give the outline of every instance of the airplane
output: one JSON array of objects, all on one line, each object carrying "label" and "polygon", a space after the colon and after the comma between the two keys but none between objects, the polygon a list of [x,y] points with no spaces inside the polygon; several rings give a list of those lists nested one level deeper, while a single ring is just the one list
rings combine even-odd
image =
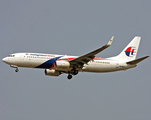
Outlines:
[{"label": "airplane", "polygon": [[108,43],[100,48],[88,53],[81,56],[77,56],[59,55],[53,54],[33,53],[27,53],[29,52],[23,53],[17,53],[11,54],[7,57],[3,58],[2,61],[14,68],[16,68],[15,72],[19,72],[18,67],[37,68],[45,69],[45,75],[52,76],[58,76],[64,73],[68,74],[67,78],[70,79],[72,78],[72,75],[76,75],[80,72],[94,72],[98,73],[111,72],[123,70],[125,70],[136,67],[138,63],[145,59],[149,57],[150,56],[147,56],[137,59],[136,58],[141,37],[137,36],[133,38],[133,39],[124,49],[119,55],[113,57],[105,58],[101,58],[95,57],[96,55],[97,54],[110,46],[113,40],[114,36],[112,36]]}]

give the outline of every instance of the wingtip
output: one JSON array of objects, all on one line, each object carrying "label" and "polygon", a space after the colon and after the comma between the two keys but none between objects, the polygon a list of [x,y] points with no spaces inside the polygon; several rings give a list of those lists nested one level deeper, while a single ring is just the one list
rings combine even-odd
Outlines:
[{"label": "wingtip", "polygon": [[114,37],[113,35],[107,44],[109,47],[111,45],[114,38]]},{"label": "wingtip", "polygon": [[114,36],[112,36],[111,39],[112,41],[114,38]]},{"label": "wingtip", "polygon": [[140,41],[141,37],[142,36],[136,36],[133,38],[138,39],[139,39]]}]

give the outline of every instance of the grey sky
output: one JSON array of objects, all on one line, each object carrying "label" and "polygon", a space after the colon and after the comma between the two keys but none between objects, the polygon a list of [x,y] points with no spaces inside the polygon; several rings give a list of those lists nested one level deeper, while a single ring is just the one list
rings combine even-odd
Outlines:
[{"label": "grey sky", "polygon": [[[150,55],[151,51],[150,47],[151,45],[151,1],[149,0],[99,0],[47,0],[43,1],[35,0],[15,0],[11,1],[7,0],[0,0],[0,50],[1,52],[0,57],[1,59],[9,54],[19,52],[35,52],[61,54],[76,55],[82,55],[102,46],[108,42],[113,34],[115,37],[113,43],[109,48],[97,55],[100,57],[110,57],[119,54],[128,43],[132,40],[134,36],[138,35],[142,37],[137,58]],[[66,75],[62,75],[58,77],[49,77],[44,75],[44,70],[35,69],[19,68],[19,72],[15,73],[13,69],[1,61],[0,64],[0,77],[0,119],[3,120],[65,120],[110,120],[151,120],[151,70],[150,57],[142,62],[134,69],[112,73],[80,73],[70,81],[66,79]]]}]

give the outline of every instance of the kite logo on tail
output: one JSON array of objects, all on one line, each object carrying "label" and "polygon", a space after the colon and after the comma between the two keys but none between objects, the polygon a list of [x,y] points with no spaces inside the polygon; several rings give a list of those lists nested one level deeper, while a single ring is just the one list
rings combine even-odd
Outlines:
[{"label": "kite logo on tail", "polygon": [[136,49],[134,48],[136,47],[129,47],[125,50],[125,54],[129,57],[134,56],[132,55],[136,55],[134,54]]}]

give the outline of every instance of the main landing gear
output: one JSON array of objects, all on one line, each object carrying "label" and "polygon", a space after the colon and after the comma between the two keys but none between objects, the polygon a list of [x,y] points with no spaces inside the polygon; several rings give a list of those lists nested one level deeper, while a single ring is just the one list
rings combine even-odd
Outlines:
[{"label": "main landing gear", "polygon": [[[78,70],[76,70],[72,69],[70,73],[69,72],[67,77],[69,80],[72,79],[72,76],[73,75],[77,75],[78,74]],[[72,75],[71,75],[71,74],[72,74]]]},{"label": "main landing gear", "polygon": [[72,78],[72,75],[69,74],[67,77],[69,80]]}]

